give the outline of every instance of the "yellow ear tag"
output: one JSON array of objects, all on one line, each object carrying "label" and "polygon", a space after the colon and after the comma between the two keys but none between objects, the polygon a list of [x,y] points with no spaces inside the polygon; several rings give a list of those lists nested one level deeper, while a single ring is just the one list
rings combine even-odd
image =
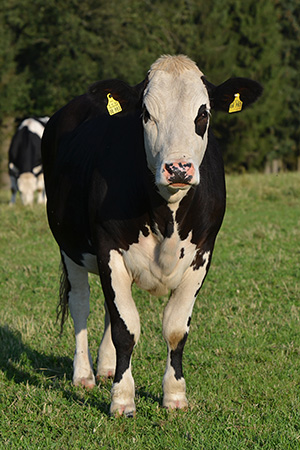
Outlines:
[{"label": "yellow ear tag", "polygon": [[118,113],[122,111],[122,108],[119,102],[112,97],[111,93],[108,93],[107,96],[108,100],[107,109],[110,115],[113,115]]},{"label": "yellow ear tag", "polygon": [[238,93],[236,93],[233,102],[230,104],[229,109],[229,113],[238,112],[242,110],[242,107],[243,103],[240,99],[240,94]]}]

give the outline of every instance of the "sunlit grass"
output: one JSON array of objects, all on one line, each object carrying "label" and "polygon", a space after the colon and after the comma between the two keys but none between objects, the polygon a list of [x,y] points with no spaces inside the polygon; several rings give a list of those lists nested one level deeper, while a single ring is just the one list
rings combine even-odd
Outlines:
[{"label": "sunlit grass", "polygon": [[[157,298],[136,288],[133,292],[141,316],[142,330],[140,341],[134,352],[133,369],[136,385],[137,418],[133,420],[115,419],[108,417],[111,382],[99,384],[91,393],[71,386],[74,343],[72,323],[68,319],[61,339],[56,319],[59,273],[59,252],[47,226],[44,207],[24,208],[19,204],[14,208],[8,207],[9,194],[0,190],[1,223],[0,228],[0,287],[0,448],[21,449],[206,449],[298,449],[300,445],[300,338],[300,174],[282,174],[278,176],[248,175],[227,177],[228,193],[227,210],[223,226],[217,240],[210,272],[197,300],[192,319],[191,330],[184,354],[184,367],[190,408],[188,412],[167,413],[161,406],[162,395],[161,382],[165,366],[166,350],[161,331],[161,320],[166,298]],[[103,328],[103,297],[98,277],[91,276],[91,312],[89,320],[90,346],[94,363]]]}]

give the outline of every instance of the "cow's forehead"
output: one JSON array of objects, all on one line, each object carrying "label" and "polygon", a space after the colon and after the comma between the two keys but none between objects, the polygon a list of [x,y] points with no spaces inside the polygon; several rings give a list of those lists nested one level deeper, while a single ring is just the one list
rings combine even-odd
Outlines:
[{"label": "cow's forehead", "polygon": [[203,73],[199,69],[194,61],[184,55],[179,55],[173,56],[167,55],[163,55],[157,60],[152,64],[149,72],[149,76],[153,75],[157,70],[164,71],[174,75],[178,75],[188,70],[193,70],[197,72],[203,77]]},{"label": "cow's forehead", "polygon": [[209,99],[206,87],[202,79],[203,74],[192,60],[183,55],[177,56],[164,56],[160,58],[152,65],[148,75],[148,84],[144,93],[144,101],[146,105],[155,110],[158,108],[168,109],[172,104],[180,102],[183,105],[188,103],[191,108],[197,110],[202,104],[206,104],[209,108]]}]

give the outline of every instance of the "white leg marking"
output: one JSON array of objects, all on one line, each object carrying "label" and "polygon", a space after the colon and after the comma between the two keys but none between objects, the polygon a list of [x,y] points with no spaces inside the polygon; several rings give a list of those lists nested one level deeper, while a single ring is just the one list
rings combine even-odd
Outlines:
[{"label": "white leg marking", "polygon": [[111,270],[112,287],[115,293],[115,299],[114,301],[120,315],[126,325],[129,332],[134,335],[136,344],[140,335],[140,321],[138,312],[134,301],[132,297],[131,291],[132,279],[127,270],[124,263],[123,256],[117,251],[113,249],[110,253],[110,259],[109,266]]},{"label": "white leg marking", "polygon": [[[120,316],[126,327],[129,334],[133,335],[134,343],[137,344],[140,334],[140,321],[138,312],[131,294],[132,279],[129,274],[124,264],[123,257],[118,251],[112,250],[110,254],[110,259],[109,266],[111,270],[111,281],[113,290],[115,294],[114,302]],[[135,411],[134,397],[135,393],[134,382],[131,372],[131,359],[130,357],[129,366],[122,375],[120,380],[114,383],[112,389],[112,400],[110,410],[111,414],[119,414],[132,415]]]},{"label": "white leg marking", "polygon": [[111,392],[112,396],[112,400],[110,408],[110,415],[119,415],[134,416],[136,409],[134,399],[135,393],[135,389],[134,380],[132,376],[131,369],[131,365],[124,373],[122,379],[119,383],[114,383]]},{"label": "white leg marking", "polygon": [[175,376],[175,371],[171,365],[170,356],[170,351],[168,347],[168,353],[167,364],[165,374],[163,380],[163,406],[169,409],[184,409],[188,408],[188,402],[186,396],[186,385],[185,380],[182,376],[178,381]]},{"label": "white leg marking", "polygon": [[105,305],[105,328],[101,343],[99,349],[98,354],[97,373],[97,377],[112,377],[115,375],[116,363],[116,351],[112,341],[111,334],[111,326],[109,314],[106,304]]},{"label": "white leg marking", "polygon": [[37,203],[40,204],[46,203],[46,199],[44,183],[44,178],[43,174],[39,174],[37,178]]},{"label": "white leg marking", "polygon": [[86,269],[76,264],[63,252],[62,252],[68,275],[68,279],[70,283],[71,289],[69,293],[69,308],[74,324],[76,347],[73,365],[74,370],[73,375],[73,381],[74,385],[82,385],[88,388],[91,388],[95,386],[95,378],[93,372],[91,355],[88,348],[87,325],[87,321],[89,313],[89,294],[88,273]]},{"label": "white leg marking", "polygon": [[204,264],[196,271],[192,266],[187,271],[179,287],[173,291],[164,312],[163,321],[163,335],[166,341],[168,349],[168,354],[166,368],[163,380],[163,390],[164,394],[163,401],[164,406],[171,409],[178,408],[183,409],[187,408],[188,404],[186,397],[186,387],[182,372],[182,355],[183,347],[189,331],[189,322],[192,313],[197,291],[201,286],[205,277],[209,260],[209,251],[203,255]]}]

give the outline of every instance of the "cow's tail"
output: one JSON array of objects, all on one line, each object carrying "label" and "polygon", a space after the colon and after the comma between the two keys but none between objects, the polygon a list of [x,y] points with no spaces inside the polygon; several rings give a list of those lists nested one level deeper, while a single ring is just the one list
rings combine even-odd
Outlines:
[{"label": "cow's tail", "polygon": [[66,268],[64,262],[62,257],[60,267],[61,271],[60,280],[59,299],[59,303],[57,307],[57,321],[61,320],[60,321],[60,334],[64,333],[63,332],[63,329],[64,323],[67,319],[69,310],[68,305],[68,300],[70,289],[70,283],[68,279],[68,276]]}]

